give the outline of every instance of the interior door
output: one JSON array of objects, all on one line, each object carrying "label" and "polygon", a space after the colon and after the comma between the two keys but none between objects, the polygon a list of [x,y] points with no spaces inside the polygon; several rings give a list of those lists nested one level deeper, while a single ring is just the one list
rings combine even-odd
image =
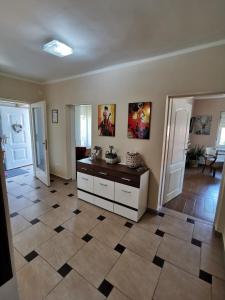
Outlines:
[{"label": "interior door", "polygon": [[31,106],[32,126],[34,150],[34,175],[44,183],[48,186],[50,185],[49,161],[48,149],[47,126],[46,104],[43,100],[41,102],[33,103]]},{"label": "interior door", "polygon": [[172,99],[171,102],[170,112],[169,133],[168,149],[166,167],[165,185],[164,192],[164,197],[163,202],[165,203],[177,196],[182,192],[183,186],[184,174],[185,168],[186,156],[188,145],[189,129],[192,110],[192,98],[181,98],[177,99]]},{"label": "interior door", "polygon": [[13,107],[3,106],[0,108],[1,124],[1,136],[3,139],[4,143],[3,145],[5,153],[5,166],[7,170],[24,166],[29,165],[33,163],[32,158],[31,134],[30,127],[30,123],[29,108],[17,107]]}]

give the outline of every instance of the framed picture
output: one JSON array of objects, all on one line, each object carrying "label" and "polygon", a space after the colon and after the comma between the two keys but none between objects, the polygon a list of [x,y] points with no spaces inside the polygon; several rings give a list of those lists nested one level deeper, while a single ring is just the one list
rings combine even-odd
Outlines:
[{"label": "framed picture", "polygon": [[150,102],[138,102],[136,103],[129,103],[128,106],[128,138],[145,139],[149,139],[150,137],[150,131],[151,111],[152,103]]},{"label": "framed picture", "polygon": [[53,109],[52,112],[52,122],[53,124],[57,124],[58,122],[58,109]]},{"label": "framed picture", "polygon": [[197,116],[195,117],[193,129],[193,133],[197,135],[210,135],[210,132],[212,120],[212,116],[208,115],[204,115],[206,116]]},{"label": "framed picture", "polygon": [[109,136],[114,137],[115,135],[115,121],[116,105],[114,104],[101,104],[103,105],[98,105],[98,132],[100,136]]}]

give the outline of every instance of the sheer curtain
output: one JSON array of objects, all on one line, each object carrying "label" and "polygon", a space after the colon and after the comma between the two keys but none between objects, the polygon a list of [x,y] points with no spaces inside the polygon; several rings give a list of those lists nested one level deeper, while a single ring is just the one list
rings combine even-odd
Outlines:
[{"label": "sheer curtain", "polygon": [[91,121],[92,115],[92,109],[91,105],[81,105],[79,106],[75,106],[75,140],[76,146],[91,148],[91,125],[92,119]]}]

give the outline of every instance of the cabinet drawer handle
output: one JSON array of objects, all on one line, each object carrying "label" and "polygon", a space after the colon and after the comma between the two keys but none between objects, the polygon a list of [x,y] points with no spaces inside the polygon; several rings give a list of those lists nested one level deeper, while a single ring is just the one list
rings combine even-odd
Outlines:
[{"label": "cabinet drawer handle", "polygon": [[122,192],[130,194],[132,192],[130,191],[122,190]]},{"label": "cabinet drawer handle", "polygon": [[97,172],[102,175],[107,175],[107,173],[103,172]]},{"label": "cabinet drawer handle", "polygon": [[102,186],[106,186],[104,187],[108,186],[108,184],[98,183]]},{"label": "cabinet drawer handle", "polygon": [[131,181],[131,179],[122,177],[121,179],[129,182]]},{"label": "cabinet drawer handle", "polygon": [[87,171],[87,169],[82,167],[81,170]]},{"label": "cabinet drawer handle", "polygon": [[88,178],[82,178],[84,177],[80,178],[83,180],[88,181]]}]

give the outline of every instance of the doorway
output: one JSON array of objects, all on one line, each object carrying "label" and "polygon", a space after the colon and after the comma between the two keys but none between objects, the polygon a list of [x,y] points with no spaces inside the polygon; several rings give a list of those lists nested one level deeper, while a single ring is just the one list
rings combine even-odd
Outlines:
[{"label": "doorway", "polygon": [[0,133],[4,155],[4,166],[6,171],[6,175],[13,176],[13,174],[20,173],[20,170],[15,170],[33,164],[32,146],[31,139],[31,134],[30,117],[29,106],[24,104],[6,104],[0,101]]},{"label": "doorway", "polygon": [[167,120],[167,135],[165,151],[164,182],[162,192],[161,202],[163,206],[209,222],[214,222],[222,177],[222,173],[225,156],[225,136],[223,134],[225,130],[225,118],[223,118],[225,109],[225,94],[197,96],[182,98],[181,97],[171,98],[168,103]]},{"label": "doorway", "polygon": [[70,129],[71,133],[71,139],[70,137],[71,145],[71,154],[72,152],[71,159],[68,163],[69,166],[72,166],[69,177],[76,180],[76,162],[81,159],[87,158],[91,155],[92,141],[92,105],[74,105],[76,106],[70,105],[69,110],[70,114],[69,115],[70,120],[68,125]]}]

